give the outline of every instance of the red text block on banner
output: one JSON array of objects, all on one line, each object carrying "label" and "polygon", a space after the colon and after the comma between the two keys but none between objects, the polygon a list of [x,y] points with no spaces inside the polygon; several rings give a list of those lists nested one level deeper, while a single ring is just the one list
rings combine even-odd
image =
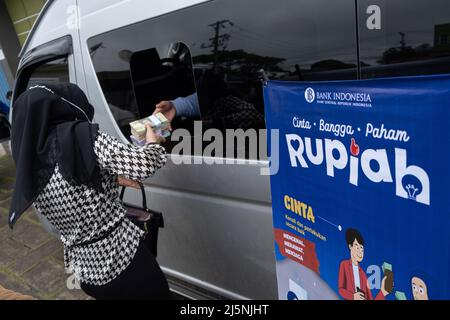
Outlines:
[{"label": "red text block on banner", "polygon": [[316,254],[315,243],[286,231],[281,229],[274,229],[275,240],[278,245],[281,254],[286,257],[294,261],[299,263],[312,270],[319,274],[319,261]]}]

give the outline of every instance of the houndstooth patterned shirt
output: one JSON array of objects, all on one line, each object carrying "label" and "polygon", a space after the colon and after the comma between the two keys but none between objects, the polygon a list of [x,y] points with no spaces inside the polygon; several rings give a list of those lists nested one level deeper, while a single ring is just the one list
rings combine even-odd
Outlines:
[{"label": "houndstooth patterned shirt", "polygon": [[[60,233],[64,248],[64,262],[68,272],[74,273],[76,278],[81,282],[94,285],[103,285],[109,282],[119,275],[131,262],[144,233],[141,229],[125,218],[126,210],[118,200],[119,188],[117,180],[119,175],[135,180],[143,180],[153,175],[155,171],[164,165],[166,161],[165,149],[161,146],[154,144],[139,148],[134,146],[121,143],[117,139],[99,131],[95,140],[94,149],[101,172],[103,194],[84,185],[76,186],[70,184],[62,177],[57,164],[54,173],[49,182],[34,203],[36,209],[50,221]],[[104,239],[85,245],[72,247],[78,244],[100,239],[106,235]]]}]

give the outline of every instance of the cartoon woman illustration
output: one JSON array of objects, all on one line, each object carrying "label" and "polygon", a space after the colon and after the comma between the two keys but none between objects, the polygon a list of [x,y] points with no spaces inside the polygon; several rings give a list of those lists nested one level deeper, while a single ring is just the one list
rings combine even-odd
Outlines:
[{"label": "cartoon woman illustration", "polygon": [[420,270],[417,270],[412,273],[411,280],[411,286],[413,298],[415,300],[432,300],[439,299],[438,288],[436,284],[432,278],[426,273]]}]

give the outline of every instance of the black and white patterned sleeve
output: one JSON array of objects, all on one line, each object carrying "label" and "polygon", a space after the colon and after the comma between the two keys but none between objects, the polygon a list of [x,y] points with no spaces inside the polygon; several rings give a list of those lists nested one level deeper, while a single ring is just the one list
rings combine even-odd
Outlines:
[{"label": "black and white patterned sleeve", "polygon": [[130,144],[123,144],[117,139],[99,130],[94,145],[94,151],[97,157],[97,160],[101,168],[106,169],[115,174],[120,175],[133,180],[143,180],[153,175],[157,169],[161,168],[166,162],[166,152],[163,146],[152,144],[142,147],[137,147]]}]

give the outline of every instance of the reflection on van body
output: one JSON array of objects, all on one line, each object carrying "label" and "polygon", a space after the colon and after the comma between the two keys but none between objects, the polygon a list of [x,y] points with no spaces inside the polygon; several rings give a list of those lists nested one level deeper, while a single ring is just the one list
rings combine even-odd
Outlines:
[{"label": "reflection on van body", "polygon": [[[427,74],[446,73],[450,72],[450,66],[445,58],[450,56],[450,27],[449,2],[445,0],[413,1],[397,1],[379,0],[375,1],[367,0],[358,0],[359,16],[358,22],[360,33],[360,56],[362,69],[361,78],[371,78],[391,76],[403,76]],[[366,29],[366,17],[365,10],[370,5],[378,5],[381,10],[381,29],[376,31]]]}]

